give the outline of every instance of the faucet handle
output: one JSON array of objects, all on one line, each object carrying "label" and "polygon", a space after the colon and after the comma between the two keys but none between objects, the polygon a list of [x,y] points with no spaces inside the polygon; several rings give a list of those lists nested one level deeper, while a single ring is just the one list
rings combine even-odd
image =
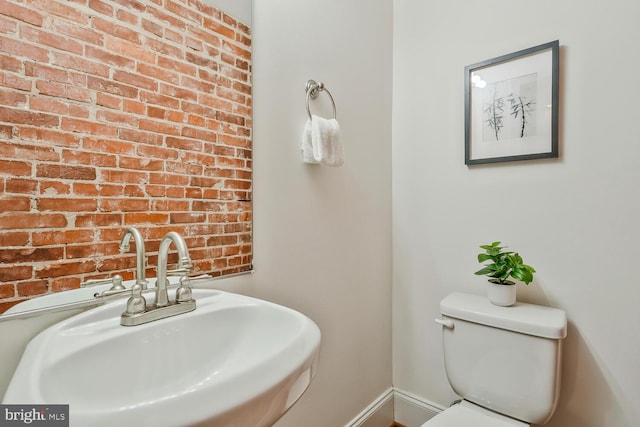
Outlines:
[{"label": "faucet handle", "polygon": [[141,313],[146,310],[146,301],[142,294],[142,286],[138,284],[134,284],[131,289],[132,296],[128,299],[125,313],[122,315],[133,315]]},{"label": "faucet handle", "polygon": [[125,289],[122,276],[117,274],[112,277],[104,279],[93,279],[82,282],[80,286],[83,288],[86,287],[90,287],[100,285],[108,284],[112,284],[110,291],[123,290]]},{"label": "faucet handle", "polygon": [[189,285],[190,281],[189,277],[185,275],[180,278],[180,286],[176,290],[176,303],[181,303],[188,302],[192,300],[192,291]]},{"label": "faucet handle", "polygon": [[190,269],[188,268],[177,268],[174,270],[168,270],[165,274],[169,277],[181,276],[180,277],[186,276],[190,274]]}]

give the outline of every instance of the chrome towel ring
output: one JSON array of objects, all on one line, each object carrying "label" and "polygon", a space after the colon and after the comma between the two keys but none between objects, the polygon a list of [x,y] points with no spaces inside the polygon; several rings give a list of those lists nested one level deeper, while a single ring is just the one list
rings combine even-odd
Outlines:
[{"label": "chrome towel ring", "polygon": [[322,82],[317,82],[313,80],[308,80],[306,84],[306,109],[310,120],[312,119],[312,115],[310,110],[309,101],[311,99],[316,99],[321,91],[325,91],[329,97],[331,101],[333,109],[333,118],[336,119],[336,106],[333,97],[329,91]]}]

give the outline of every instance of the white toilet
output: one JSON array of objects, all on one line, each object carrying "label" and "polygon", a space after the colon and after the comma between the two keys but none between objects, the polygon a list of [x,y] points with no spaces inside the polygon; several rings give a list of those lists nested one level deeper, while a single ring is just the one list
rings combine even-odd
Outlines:
[{"label": "white toilet", "polygon": [[566,336],[567,322],[564,310],[530,304],[518,303],[510,307],[502,307],[491,304],[486,297],[462,293],[453,293],[440,302],[441,318],[435,320],[442,325],[445,368],[448,379],[453,389],[463,400],[444,411],[425,423],[422,427],[521,427],[547,423],[555,409],[559,395],[561,364],[561,342]]}]

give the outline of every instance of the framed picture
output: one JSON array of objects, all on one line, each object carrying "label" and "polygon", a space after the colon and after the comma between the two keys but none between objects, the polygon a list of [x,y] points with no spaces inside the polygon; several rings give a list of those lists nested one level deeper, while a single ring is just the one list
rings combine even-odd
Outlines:
[{"label": "framed picture", "polygon": [[467,165],[558,157],[558,107],[559,41],[552,42],[487,60],[465,67],[465,161]]}]

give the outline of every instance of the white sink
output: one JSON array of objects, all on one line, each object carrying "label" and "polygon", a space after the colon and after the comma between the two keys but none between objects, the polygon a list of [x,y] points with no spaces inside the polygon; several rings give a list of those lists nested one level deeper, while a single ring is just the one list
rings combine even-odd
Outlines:
[{"label": "white sink", "polygon": [[70,425],[78,427],[126,425],[181,426],[270,426],[303,394],[315,373],[320,345],[320,330],[310,319],[291,309],[261,300],[221,291],[194,289],[197,306],[195,311],[137,326],[125,327],[120,325],[120,315],[124,309],[124,300],[119,300],[83,313],[52,326],[34,338],[28,345],[4,397],[3,404],[70,404]]}]

